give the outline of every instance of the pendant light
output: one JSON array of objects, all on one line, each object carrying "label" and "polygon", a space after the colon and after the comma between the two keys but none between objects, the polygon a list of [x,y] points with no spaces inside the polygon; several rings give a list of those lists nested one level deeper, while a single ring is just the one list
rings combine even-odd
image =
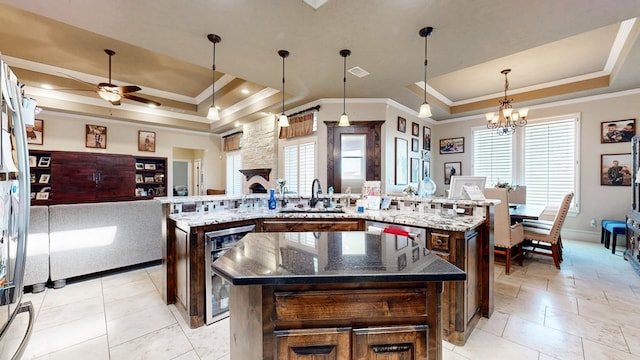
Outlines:
[{"label": "pendant light", "polygon": [[220,120],[219,112],[215,106],[215,73],[216,69],[215,62],[215,48],[217,43],[221,42],[221,37],[215,34],[208,34],[208,38],[213,44],[213,54],[212,77],[212,104],[208,111],[207,118],[211,121],[216,121]]},{"label": "pendant light", "polygon": [[289,56],[289,52],[286,50],[279,50],[278,53],[279,56],[282,57],[282,112],[279,118],[278,122],[281,127],[289,127],[289,122],[284,110],[285,94],[285,58]]},{"label": "pendant light", "polygon": [[338,126],[345,127],[350,126],[350,122],[346,113],[346,57],[350,56],[351,51],[347,49],[344,49],[339,52],[344,59],[343,76],[343,112],[341,116],[339,121]]},{"label": "pendant light", "polygon": [[427,57],[427,38],[431,35],[433,31],[433,27],[425,27],[419,30],[419,35],[425,39],[425,44],[424,67],[424,101],[420,108],[419,112],[418,117],[423,119],[432,116],[431,108],[427,101],[427,66],[428,62]]}]

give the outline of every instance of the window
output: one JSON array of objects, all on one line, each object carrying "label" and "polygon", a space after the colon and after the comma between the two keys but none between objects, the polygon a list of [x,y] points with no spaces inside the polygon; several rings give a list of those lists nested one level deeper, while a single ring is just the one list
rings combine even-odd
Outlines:
[{"label": "window", "polygon": [[486,176],[486,186],[492,187],[498,182],[506,182],[514,184],[512,168],[513,159],[512,155],[513,141],[513,137],[505,135],[499,136],[492,130],[486,128],[473,131],[473,176]]},{"label": "window", "polygon": [[242,194],[242,175],[239,170],[241,169],[241,156],[239,151],[232,152],[228,152],[226,158],[226,194],[230,196],[237,196]]},{"label": "window", "polygon": [[286,181],[287,190],[295,192],[301,195],[310,195],[312,182],[315,177],[315,168],[316,164],[315,155],[315,142],[311,142],[307,139],[297,141],[284,146],[283,151],[284,157],[283,161],[284,167],[284,178]]},{"label": "window", "polygon": [[577,125],[577,119],[567,119],[563,120],[538,123],[527,125],[524,135],[525,139],[524,154],[524,182],[527,186],[527,203],[547,205],[548,204],[560,204],[565,194],[572,191],[577,193],[576,188],[577,163],[576,159]]},{"label": "window", "polygon": [[366,179],[366,134],[341,134],[341,169],[342,189],[346,189],[347,187],[358,188],[362,187]]},{"label": "window", "polygon": [[497,135],[494,131],[484,128],[473,129],[473,176],[487,176],[487,186],[492,186],[498,181],[527,185],[527,203],[543,205],[559,205],[566,193],[573,191],[575,194],[570,212],[578,212],[578,182],[579,114],[560,117],[531,121],[523,128],[519,128],[513,136]]}]

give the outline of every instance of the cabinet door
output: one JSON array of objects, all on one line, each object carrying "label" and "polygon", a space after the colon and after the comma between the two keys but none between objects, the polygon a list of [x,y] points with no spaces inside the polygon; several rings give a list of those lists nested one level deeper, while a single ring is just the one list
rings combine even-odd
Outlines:
[{"label": "cabinet door", "polygon": [[276,338],[277,360],[293,360],[297,359],[312,360],[337,360],[350,359],[350,328],[323,328],[319,329],[283,330],[275,332]]},{"label": "cabinet door", "polygon": [[98,155],[96,161],[97,165],[98,183],[96,196],[97,200],[130,200],[134,198],[135,186],[135,159],[131,156],[118,156]]},{"label": "cabinet door", "polygon": [[52,195],[57,203],[78,203],[95,201],[97,183],[96,172],[96,159],[95,155],[89,155],[81,153],[73,153],[57,152],[52,154],[51,168]]},{"label": "cabinet door", "polygon": [[361,230],[358,220],[322,220],[310,219],[306,219],[298,220],[277,220],[267,219],[263,220],[262,227],[262,232],[316,232],[339,231],[356,231]]},{"label": "cabinet door", "polygon": [[402,360],[427,359],[427,334],[428,328],[425,324],[416,326],[406,326],[386,327],[357,329],[353,330],[354,343],[353,346],[353,360]]}]

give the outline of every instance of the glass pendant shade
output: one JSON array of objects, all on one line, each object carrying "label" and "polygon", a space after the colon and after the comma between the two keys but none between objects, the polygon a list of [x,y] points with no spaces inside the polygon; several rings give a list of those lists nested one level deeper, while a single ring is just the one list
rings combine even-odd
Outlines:
[{"label": "glass pendant shade", "polygon": [[346,127],[350,126],[350,123],[348,117],[346,113],[343,113],[340,118],[339,121],[338,126],[342,127]]},{"label": "glass pendant shade", "polygon": [[207,116],[207,119],[214,121],[220,120],[219,112],[218,111],[216,107],[212,105],[209,109]]},{"label": "glass pendant shade", "polygon": [[287,127],[290,125],[288,119],[288,118],[284,113],[279,116],[278,122],[281,127]]},{"label": "glass pendant shade", "polygon": [[420,106],[418,117],[422,119],[432,116],[432,113],[430,105],[426,102]]}]

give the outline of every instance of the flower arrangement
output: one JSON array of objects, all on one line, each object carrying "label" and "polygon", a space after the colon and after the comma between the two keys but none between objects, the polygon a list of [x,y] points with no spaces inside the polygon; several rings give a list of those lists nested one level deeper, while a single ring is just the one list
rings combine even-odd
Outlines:
[{"label": "flower arrangement", "polygon": [[511,191],[517,188],[517,186],[514,187],[507,182],[501,182],[498,180],[495,185],[494,187],[497,188],[505,188],[508,190],[506,191]]},{"label": "flower arrangement", "polygon": [[410,196],[416,193],[417,189],[411,185],[409,185],[403,190],[407,195],[411,195]]},{"label": "flower arrangement", "polygon": [[286,180],[281,178],[278,178],[276,181],[278,187],[280,191],[280,193],[283,193],[283,190],[286,184]]}]

